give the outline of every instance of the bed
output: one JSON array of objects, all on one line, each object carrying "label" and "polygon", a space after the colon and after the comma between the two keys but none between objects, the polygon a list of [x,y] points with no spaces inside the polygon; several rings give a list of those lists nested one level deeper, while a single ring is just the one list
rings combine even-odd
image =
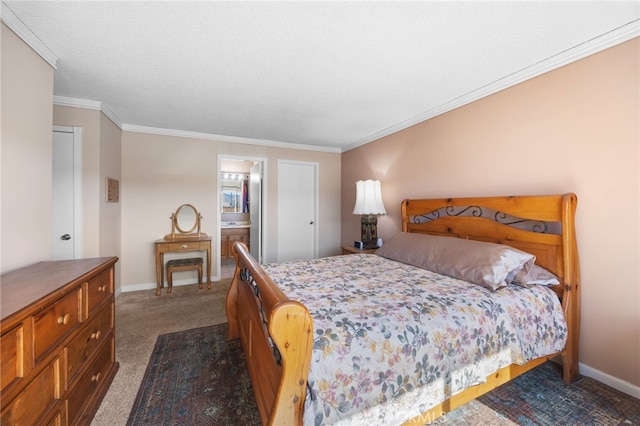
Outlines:
[{"label": "bed", "polygon": [[[403,200],[402,205],[402,232],[384,245],[376,254],[359,254],[260,266],[241,242],[233,245],[236,268],[227,296],[228,340],[240,339],[263,424],[425,424],[554,357],[561,360],[565,382],[578,379],[578,344],[580,320],[579,265],[574,220],[577,196],[570,194],[542,196],[517,196]],[[532,285],[530,279],[534,268],[553,278],[542,285]],[[485,257],[497,255],[487,273]]]}]

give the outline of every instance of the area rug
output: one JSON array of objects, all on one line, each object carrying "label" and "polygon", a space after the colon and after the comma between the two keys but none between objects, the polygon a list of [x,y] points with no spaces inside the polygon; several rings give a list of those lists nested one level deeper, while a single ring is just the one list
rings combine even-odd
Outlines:
[{"label": "area rug", "polygon": [[227,324],[219,325],[160,335],[157,340],[127,423],[127,425],[172,425],[260,425],[260,419],[253,393],[240,341],[226,341]]},{"label": "area rug", "polygon": [[[159,336],[129,418],[127,425],[261,425],[241,347],[238,341],[226,342],[227,325],[223,324]],[[586,377],[573,384],[564,384],[559,366],[548,362],[481,397],[436,420],[432,424],[464,425],[640,425],[640,401],[592,379]]]}]

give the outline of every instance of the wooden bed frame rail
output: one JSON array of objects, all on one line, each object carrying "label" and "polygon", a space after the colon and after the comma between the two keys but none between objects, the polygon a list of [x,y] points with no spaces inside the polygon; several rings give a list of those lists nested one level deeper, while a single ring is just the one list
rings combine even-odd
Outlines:
[{"label": "wooden bed frame rail", "polygon": [[[578,349],[580,326],[579,263],[574,220],[577,203],[576,194],[569,193],[561,195],[541,196],[523,196],[404,200],[402,204],[402,231],[415,232],[493,242],[512,246],[536,255],[536,263],[557,275],[561,283],[553,288],[561,301],[567,323],[568,337],[566,347],[562,352],[532,360],[523,366],[512,364],[487,377],[487,382],[468,389],[409,421],[407,424],[422,424],[431,422],[442,415],[558,355],[562,357],[564,382],[571,382],[579,379]],[[237,262],[234,276],[227,295],[226,306],[229,325],[228,340],[241,339],[261,418],[263,425],[301,425],[307,388],[307,382],[313,344],[313,330],[312,319],[306,307],[300,303],[287,298],[263,269],[251,256],[243,243],[236,242],[232,249]],[[527,222],[532,221],[556,223],[560,231],[556,233],[547,233],[531,230],[510,226],[515,222]],[[475,212],[484,209],[496,212],[494,219]],[[471,207],[470,214],[461,214],[467,207]]]},{"label": "wooden bed frame rail", "polygon": [[228,340],[241,339],[242,344],[262,423],[266,425],[278,425],[301,424],[313,343],[313,330],[311,317],[306,307],[299,302],[288,299],[271,279],[251,256],[245,244],[236,241],[232,249],[236,262],[235,274],[227,295],[226,306],[228,321]]}]

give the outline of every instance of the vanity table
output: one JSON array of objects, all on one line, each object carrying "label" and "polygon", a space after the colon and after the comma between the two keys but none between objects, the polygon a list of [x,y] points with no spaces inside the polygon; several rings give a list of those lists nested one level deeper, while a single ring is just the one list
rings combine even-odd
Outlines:
[{"label": "vanity table", "polygon": [[164,267],[165,267],[164,257],[165,253],[175,253],[195,251],[205,252],[206,258],[206,276],[207,288],[211,290],[211,237],[200,231],[200,222],[202,217],[192,205],[188,204],[183,204],[171,216],[172,228],[172,232],[161,239],[155,241],[155,254],[157,285],[156,295],[159,296],[164,285],[165,275]]},{"label": "vanity table", "polygon": [[155,249],[157,284],[156,295],[160,295],[163,287],[165,278],[164,269],[164,257],[165,253],[177,252],[200,251],[206,252],[206,274],[207,288],[211,290],[210,270],[211,272],[211,237],[203,236],[190,239],[182,239],[174,241],[161,239],[155,241]]}]

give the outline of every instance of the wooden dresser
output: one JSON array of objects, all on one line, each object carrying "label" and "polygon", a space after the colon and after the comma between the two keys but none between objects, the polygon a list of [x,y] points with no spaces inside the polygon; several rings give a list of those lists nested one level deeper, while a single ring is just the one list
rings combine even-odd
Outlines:
[{"label": "wooden dresser", "polygon": [[0,357],[0,425],[89,425],[114,377],[118,367],[115,357],[115,329],[114,266],[118,259],[114,257],[44,262],[13,271],[0,277],[1,352]]}]

